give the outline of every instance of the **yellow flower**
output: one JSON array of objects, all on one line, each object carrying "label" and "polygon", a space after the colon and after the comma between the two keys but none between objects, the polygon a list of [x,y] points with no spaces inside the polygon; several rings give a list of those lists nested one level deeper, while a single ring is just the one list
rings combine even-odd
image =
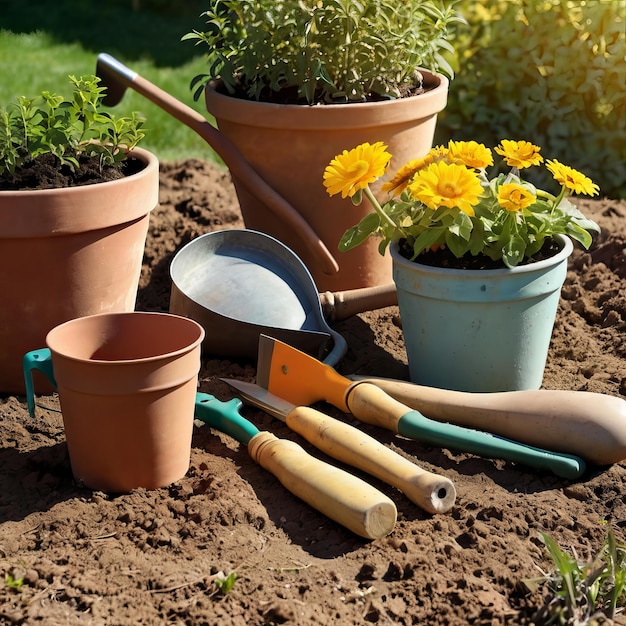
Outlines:
[{"label": "yellow flower", "polygon": [[511,167],[515,167],[521,169],[540,164],[544,158],[539,154],[540,148],[526,141],[522,141],[502,140],[500,144],[495,149],[496,153],[504,157],[505,162]]},{"label": "yellow flower", "polygon": [[584,194],[592,196],[598,194],[600,188],[583,174],[568,166],[561,164],[557,159],[547,161],[546,167],[552,174],[556,181],[568,189],[577,194]]},{"label": "yellow flower", "polygon": [[493,157],[490,149],[475,141],[458,141],[460,142],[450,141],[448,145],[448,149],[447,158],[449,162],[465,165],[471,168],[484,169],[488,166],[493,165]]},{"label": "yellow flower", "polygon": [[500,186],[498,192],[498,201],[500,205],[508,211],[512,212],[516,212],[521,210],[532,204],[536,201],[536,196],[525,187],[516,183],[507,183]]},{"label": "yellow flower", "polygon": [[447,152],[447,148],[442,146],[438,146],[430,149],[424,157],[412,160],[399,169],[392,179],[382,185],[381,190],[384,192],[391,192],[394,196],[398,196],[404,191],[416,172],[426,167],[432,163],[446,157]]},{"label": "yellow flower", "polygon": [[323,182],[328,194],[332,196],[341,192],[342,198],[351,197],[358,191],[364,189],[383,175],[392,156],[386,151],[387,146],[381,142],[377,142],[372,145],[364,143],[349,151],[344,150],[342,154],[335,157],[325,169],[323,176]]},{"label": "yellow flower", "polygon": [[416,173],[409,187],[411,195],[431,209],[435,210],[440,207],[446,207],[450,208],[457,207],[469,216],[475,215],[473,207],[477,202],[483,191],[478,174],[463,165],[440,162],[436,162],[431,164],[426,168]]}]

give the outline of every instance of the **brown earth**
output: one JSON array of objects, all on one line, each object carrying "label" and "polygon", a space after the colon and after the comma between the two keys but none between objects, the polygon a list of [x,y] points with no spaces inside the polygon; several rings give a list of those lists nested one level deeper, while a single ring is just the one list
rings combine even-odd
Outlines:
[{"label": "brown earth", "polygon": [[[516,464],[433,448],[370,427],[368,432],[428,470],[446,475],[456,484],[457,502],[447,514],[428,515],[396,490],[374,480],[369,480],[392,498],[398,509],[398,524],[388,537],[370,542],[359,538],[297,499],[251,460],[243,446],[207,427],[196,426],[188,475],[168,488],[113,496],[79,487],[73,482],[56,396],[40,397],[37,419],[29,418],[23,397],[0,397],[0,569],[4,580],[24,578],[20,590],[0,582],[0,624],[91,625],[185,624],[190,625],[333,624],[430,625],[439,626],[527,624],[542,601],[540,591],[530,592],[523,580],[553,569],[538,533],[549,532],[561,546],[585,561],[598,552],[609,526],[621,542],[626,540],[626,463],[590,468],[582,480],[572,482]],[[544,380],[545,388],[595,391],[626,398],[626,201],[582,201],[578,205],[604,228],[590,252],[575,250],[563,292]],[[182,244],[209,230],[243,226],[229,175],[204,161],[192,160],[162,165],[161,204],[152,214],[138,301],[138,309],[167,311],[169,298],[169,261]],[[397,308],[391,307],[332,324],[348,341],[349,352],[338,368],[341,372],[407,377],[406,361]],[[219,376],[254,380],[255,362],[203,358],[200,389],[225,400],[233,396]],[[275,420],[248,407],[244,414],[262,428],[310,447]],[[222,594],[215,581],[234,572],[238,577],[230,593]]]}]

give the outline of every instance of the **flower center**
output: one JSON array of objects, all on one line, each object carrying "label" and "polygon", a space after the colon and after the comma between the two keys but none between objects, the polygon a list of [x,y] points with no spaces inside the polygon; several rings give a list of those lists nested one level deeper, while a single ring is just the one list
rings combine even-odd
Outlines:
[{"label": "flower center", "polygon": [[369,163],[365,160],[357,160],[349,166],[349,174],[355,178],[364,176],[368,172],[369,168]]}]

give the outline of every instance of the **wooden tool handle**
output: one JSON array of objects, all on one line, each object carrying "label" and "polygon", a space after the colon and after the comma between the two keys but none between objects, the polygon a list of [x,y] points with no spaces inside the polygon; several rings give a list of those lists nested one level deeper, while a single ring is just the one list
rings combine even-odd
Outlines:
[{"label": "wooden tool handle", "polygon": [[287,425],[317,448],[334,458],[368,473],[397,488],[416,504],[430,513],[443,513],[449,510],[455,502],[456,492],[453,484],[449,479],[423,469],[358,429],[308,407],[298,407],[290,412],[286,419]]},{"label": "wooden tool handle", "polygon": [[395,505],[389,498],[373,487],[355,476],[311,456],[295,442],[279,439],[267,432],[261,432],[252,438],[248,444],[249,455],[263,467],[274,475],[291,492],[328,517],[341,524],[358,535],[371,540],[388,535],[393,529],[397,518],[397,511]]},{"label": "wooden tool handle", "polygon": [[394,399],[377,386],[364,382],[358,382],[350,390],[347,397],[347,403],[352,413],[359,419],[368,423],[388,428],[407,438],[414,439],[430,445],[445,447],[491,458],[500,458],[544,470],[549,470],[559,476],[570,479],[580,478],[586,469],[585,461],[580,457],[530,446],[485,432],[448,423],[439,422],[428,418]]},{"label": "wooden tool handle", "polygon": [[558,390],[547,390],[482,393],[467,393],[420,386],[412,383],[390,379],[369,377],[361,380],[374,384],[399,401],[433,419],[480,429],[538,447],[549,447],[554,450],[578,455],[592,463],[600,465],[612,464],[626,459],[626,400],[615,396],[591,392]]}]

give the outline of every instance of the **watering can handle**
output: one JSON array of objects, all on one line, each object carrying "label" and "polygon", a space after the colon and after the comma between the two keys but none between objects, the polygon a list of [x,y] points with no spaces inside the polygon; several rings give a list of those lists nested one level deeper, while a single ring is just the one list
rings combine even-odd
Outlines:
[{"label": "watering can handle", "polygon": [[29,352],[23,358],[23,369],[28,409],[31,418],[35,416],[35,398],[32,373],[35,370],[41,371],[50,381],[55,388],[57,387],[54,376],[51,352],[47,347]]},{"label": "watering can handle", "polygon": [[[237,180],[248,187],[249,191],[288,225],[299,234],[304,244],[315,259],[321,263],[322,270],[330,276],[339,272],[339,265],[326,246],[304,218],[294,208],[291,204],[269,185],[245,159],[234,144],[222,133],[197,112],[133,71],[108,54],[103,53],[98,56],[96,72],[110,93],[121,85],[131,88],[189,127],[202,137],[222,159]],[[120,98],[112,97],[104,100],[104,104],[116,104]]]}]

